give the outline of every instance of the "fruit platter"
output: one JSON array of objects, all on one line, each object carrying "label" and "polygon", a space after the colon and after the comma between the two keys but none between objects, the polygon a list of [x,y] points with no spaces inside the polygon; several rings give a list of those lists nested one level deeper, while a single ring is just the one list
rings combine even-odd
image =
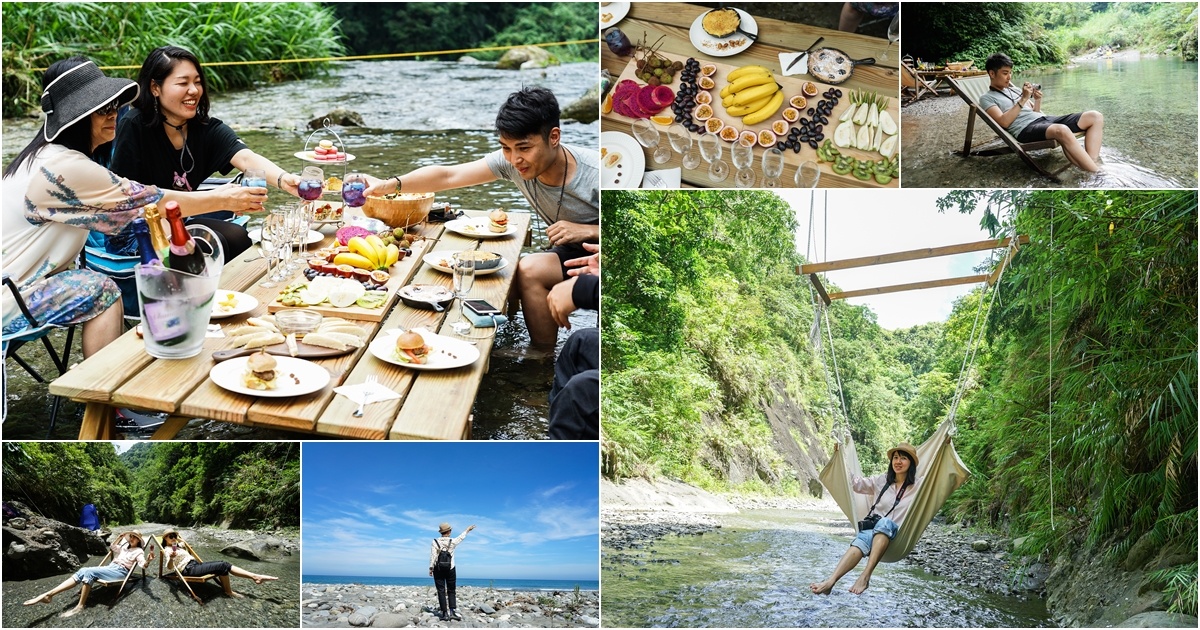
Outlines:
[{"label": "fruit platter", "polygon": [[[699,60],[680,55],[655,51],[652,58],[633,58],[625,68],[602,104],[603,117],[627,123],[639,117],[651,120],[661,130],[678,121],[694,136],[714,133],[730,147],[734,142],[757,148],[756,159],[769,147],[781,150],[791,173],[805,160],[818,163],[823,174],[840,178],[842,185],[866,187],[898,187],[899,164],[899,100],[867,90],[852,90],[794,76],[784,77],[759,64],[737,66]],[[786,170],[784,180],[791,178]]]},{"label": "fruit platter", "polygon": [[302,308],[314,311],[324,316],[369,321],[381,321],[395,300],[398,291],[412,267],[419,264],[429,244],[427,240],[391,230],[376,234],[357,226],[348,226],[337,230],[337,244],[313,252],[307,260],[305,268],[294,277],[282,283],[282,288],[268,306],[268,312],[273,313],[283,309]]}]

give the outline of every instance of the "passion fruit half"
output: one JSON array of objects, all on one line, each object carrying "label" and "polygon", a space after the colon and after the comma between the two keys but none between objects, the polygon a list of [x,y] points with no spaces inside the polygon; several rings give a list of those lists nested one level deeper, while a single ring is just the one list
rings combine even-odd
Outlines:
[{"label": "passion fruit half", "polygon": [[701,91],[695,95],[694,99],[697,104],[708,104],[712,102],[712,96],[710,92],[705,91]]},{"label": "passion fruit half", "polygon": [[732,142],[737,141],[741,133],[734,127],[730,126],[725,126],[720,133],[720,138],[727,141]]},{"label": "passion fruit half", "polygon": [[807,106],[807,99],[802,95],[796,95],[791,98],[789,102],[790,105],[797,110],[804,110]]},{"label": "passion fruit half", "polygon": [[787,108],[782,112],[782,116],[784,120],[790,123],[794,123],[798,121],[800,117],[800,113],[797,109],[793,108]]},{"label": "passion fruit half", "polygon": [[769,130],[763,130],[758,133],[758,141],[761,146],[766,147],[772,147],[776,144],[777,140],[776,134]]},{"label": "passion fruit half", "polygon": [[742,146],[749,147],[753,147],[757,142],[757,133],[750,130],[746,130],[741,133],[738,141]]},{"label": "passion fruit half", "polygon": [[713,110],[711,106],[706,104],[702,104],[697,106],[693,113],[693,116],[696,120],[701,122],[709,120],[713,115]]},{"label": "passion fruit half", "polygon": [[819,89],[814,82],[809,81],[804,84],[803,91],[806,96],[810,97],[817,96]]},{"label": "passion fruit half", "polygon": [[779,136],[783,135],[787,133],[790,126],[788,122],[784,120],[777,120],[772,123],[771,130],[774,133]]},{"label": "passion fruit half", "polygon": [[371,281],[381,285],[385,284],[389,281],[391,277],[389,273],[385,271],[381,270],[371,271],[370,277]]},{"label": "passion fruit half", "polygon": [[703,76],[698,79],[698,85],[701,89],[708,90],[715,88],[715,81],[707,76]]},{"label": "passion fruit half", "polygon": [[710,63],[706,63],[701,65],[700,70],[701,75],[708,77],[712,76],[716,72],[717,68],[715,64]]},{"label": "passion fruit half", "polygon": [[722,131],[725,127],[724,122],[718,118],[713,117],[705,120],[705,128],[710,133],[717,133]]}]

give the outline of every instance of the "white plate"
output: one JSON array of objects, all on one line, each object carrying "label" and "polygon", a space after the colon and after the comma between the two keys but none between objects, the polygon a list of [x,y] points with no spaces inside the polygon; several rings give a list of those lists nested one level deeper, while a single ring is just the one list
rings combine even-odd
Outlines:
[{"label": "white plate", "polygon": [[504,232],[497,233],[490,231],[489,226],[490,220],[484,216],[479,218],[461,219],[454,219],[445,223],[445,228],[451,231],[465,236],[484,239],[505,237],[516,233],[516,228],[510,223]]},{"label": "white plate", "polygon": [[[606,6],[600,5],[600,19],[599,23],[601,28],[607,28],[616,24],[622,20],[628,13],[630,9],[630,2],[611,2]],[[603,19],[606,14],[610,16],[608,20]]]},{"label": "white plate", "polygon": [[[254,297],[248,294],[234,291],[218,290],[213,302],[213,308],[210,318],[222,318],[229,317],[246,313],[254,309],[259,305],[259,301]],[[221,310],[217,303],[224,300],[229,294],[233,294],[236,299],[235,305],[232,310],[226,311]]]},{"label": "white plate", "polygon": [[465,341],[435,334],[424,329],[415,329],[432,349],[426,364],[405,363],[394,358],[395,340],[401,329],[393,329],[381,332],[367,349],[380,360],[400,366],[418,370],[442,370],[467,366],[479,359],[480,353],[477,347]]},{"label": "white plate", "polygon": [[217,363],[210,371],[210,377],[215,384],[226,390],[257,397],[289,397],[307,394],[323,389],[330,382],[330,374],[325,368],[306,360],[292,357],[276,356],[277,366],[276,390],[261,390],[251,389],[245,386],[243,379],[249,357],[241,357]]},{"label": "white plate", "polygon": [[318,160],[315,158],[316,154],[312,151],[302,151],[293,153],[295,158],[315,164],[344,164],[354,160],[355,156],[347,151],[346,158],[344,161],[328,160]]},{"label": "white plate", "polygon": [[[322,241],[325,237],[325,235],[317,231],[311,230],[308,233],[308,239],[307,244],[314,244]],[[253,243],[258,243],[260,239],[261,228],[248,231],[248,236]],[[294,242],[293,247],[299,243]]]},{"label": "white plate", "polygon": [[[640,186],[645,170],[645,157],[641,145],[630,135],[615,131],[603,131],[600,135],[600,146],[608,152],[601,159],[601,187],[612,189],[635,189]],[[615,166],[607,166],[613,152],[618,152],[621,156]]]},{"label": "white plate", "polygon": [[[735,55],[750,47],[755,42],[742,33],[735,31],[732,35],[722,38],[714,37],[703,30],[702,21],[707,11],[698,16],[689,29],[689,35],[691,42],[697,50],[707,55],[717,57],[723,57]],[[740,18],[740,28],[746,32],[759,34],[759,30],[756,22],[752,16],[746,12],[736,8]],[[732,47],[726,44],[739,39],[744,40],[741,44]]]},{"label": "white plate", "polygon": [[[448,274],[452,272],[450,268],[441,266],[439,263],[443,261],[450,262],[453,252],[447,251],[439,251],[427,254],[422,260],[431,267],[437,270]],[[499,264],[494,268],[483,270],[476,270],[475,275],[480,276],[489,275],[500,271],[508,266],[508,261],[502,257]]]}]

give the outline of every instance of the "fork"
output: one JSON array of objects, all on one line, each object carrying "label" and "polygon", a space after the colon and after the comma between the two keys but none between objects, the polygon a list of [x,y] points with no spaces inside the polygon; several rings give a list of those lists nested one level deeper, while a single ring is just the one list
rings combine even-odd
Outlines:
[{"label": "fork", "polygon": [[374,375],[369,375],[365,381],[366,389],[364,389],[363,396],[359,407],[352,415],[355,417],[362,417],[365,405],[370,392],[370,388],[371,388],[378,383],[378,377]]}]

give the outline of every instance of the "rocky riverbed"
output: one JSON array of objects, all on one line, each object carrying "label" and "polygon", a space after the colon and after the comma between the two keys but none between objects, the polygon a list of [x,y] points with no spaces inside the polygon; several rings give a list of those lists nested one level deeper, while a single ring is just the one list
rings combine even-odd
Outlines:
[{"label": "rocky riverbed", "polygon": [[525,592],[461,586],[456,589],[458,612],[463,619],[459,621],[442,621],[437,618],[438,605],[437,595],[433,586],[409,586],[305,583],[301,604],[303,626],[343,628],[357,627],[506,628],[599,627],[599,599],[596,591],[563,591]]}]

